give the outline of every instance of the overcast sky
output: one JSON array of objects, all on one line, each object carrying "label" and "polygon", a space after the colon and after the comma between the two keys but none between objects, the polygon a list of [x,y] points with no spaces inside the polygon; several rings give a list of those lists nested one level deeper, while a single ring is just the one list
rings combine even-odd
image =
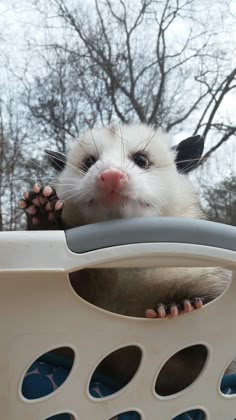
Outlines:
[{"label": "overcast sky", "polygon": [[[24,64],[24,59],[29,57],[29,52],[27,48],[27,40],[35,40],[39,43],[44,41],[45,37],[45,33],[43,29],[43,22],[40,18],[38,13],[33,5],[33,1],[29,0],[0,0],[0,44],[1,48],[0,61],[0,65],[5,63],[6,58],[10,58],[11,63],[17,67],[21,68]],[[236,99],[235,93],[229,93],[225,99],[224,103],[224,107],[221,112],[224,117],[230,115],[234,116],[234,111]],[[230,42],[236,45],[236,24],[231,26],[231,32],[225,40],[226,44]],[[236,0],[231,1],[231,10],[232,22],[236,23]],[[211,13],[214,14],[214,0],[204,0],[203,4],[209,4],[210,6]],[[221,14],[218,13],[220,19],[222,19],[222,25],[224,22],[224,8],[225,0],[222,0],[222,9]],[[179,36],[184,29],[183,22],[180,27],[177,25],[176,30]],[[235,54],[232,54],[232,66],[236,67],[236,47],[235,49]],[[90,6],[93,2],[93,0],[83,0],[83,4]],[[229,25],[230,16],[227,16],[227,22]],[[74,0],[68,0],[68,4],[73,3]],[[219,5],[216,6],[219,10]]]},{"label": "overcast sky", "polygon": [[[45,34],[42,28],[43,24],[39,14],[33,5],[33,1],[29,0],[0,0],[0,32],[3,36],[3,39],[0,38],[1,49],[17,62],[18,64],[21,63],[21,55],[27,54],[27,47],[26,40],[35,39],[39,42],[44,40]],[[228,25],[235,23],[231,27],[231,32],[224,41],[219,38],[218,42],[236,42],[236,0],[231,1],[231,14],[226,17],[224,13],[226,0],[217,3],[213,0],[204,0],[199,3],[202,9],[202,13],[206,13],[206,25],[210,25],[209,19],[211,16],[218,20],[218,24],[223,27],[225,22]],[[184,22],[181,20],[181,25],[176,22],[174,28],[180,38],[181,32],[184,33]],[[93,0],[83,0],[82,4],[85,7],[92,7]],[[67,4],[78,4],[78,1],[71,0],[67,0]],[[232,56],[232,60],[236,68],[236,54]],[[128,0],[132,2],[136,0]]]},{"label": "overcast sky", "polygon": [[[39,43],[44,41],[45,34],[42,28],[42,22],[31,1],[32,0],[0,0],[0,32],[2,36],[0,39],[1,50],[0,61],[0,67],[9,57],[11,64],[16,66],[16,71],[20,71],[24,64],[24,58],[30,58],[27,48],[27,40],[31,40],[33,36]],[[236,106],[236,93],[228,94],[224,102],[224,106],[221,111],[222,118],[231,118],[234,122],[236,119],[236,114],[235,110]],[[222,42],[231,43],[231,45],[236,44],[236,28],[232,25],[232,31]],[[234,0],[231,5],[232,21],[236,20],[236,0]],[[205,0],[200,4],[207,5],[205,4],[211,5],[211,13],[214,14],[214,0]],[[225,18],[223,12],[225,0],[222,0],[222,14],[219,13],[219,19],[221,19],[223,24]],[[90,6],[93,0],[83,0],[83,4]],[[236,54],[232,56],[232,65],[236,66]],[[231,152],[235,142],[235,138],[230,142],[232,146],[227,146]],[[185,134],[188,135],[188,132],[184,133],[183,132],[175,139],[180,140]],[[175,27],[179,35],[181,28]],[[229,23],[230,17],[229,15],[227,18],[227,23]],[[67,0],[69,2],[74,0]]]}]

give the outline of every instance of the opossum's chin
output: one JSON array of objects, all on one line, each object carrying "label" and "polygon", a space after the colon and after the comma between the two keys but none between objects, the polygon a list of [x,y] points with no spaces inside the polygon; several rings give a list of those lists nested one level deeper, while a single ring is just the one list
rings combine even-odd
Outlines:
[{"label": "opossum's chin", "polygon": [[82,211],[84,219],[86,223],[94,223],[102,221],[118,219],[138,217],[146,217],[157,216],[159,212],[154,207],[147,203],[141,200],[136,200],[127,198],[120,203],[114,202],[110,203],[108,202],[101,204],[101,202],[94,199],[89,202],[86,207]]},{"label": "opossum's chin", "polygon": [[126,196],[122,196],[122,195],[114,191],[112,191],[102,196],[91,200],[92,201],[88,204],[92,207],[101,207],[107,209],[119,206],[123,206],[127,205],[128,200],[129,200]]},{"label": "opossum's chin", "polygon": [[88,207],[95,210],[96,208],[99,209],[103,208],[104,209],[118,209],[116,210],[121,209],[121,210],[125,208],[134,210],[136,209],[140,211],[142,209],[151,208],[150,204],[140,199],[130,199],[129,197],[110,193],[105,196],[104,197],[91,199],[88,204]]}]

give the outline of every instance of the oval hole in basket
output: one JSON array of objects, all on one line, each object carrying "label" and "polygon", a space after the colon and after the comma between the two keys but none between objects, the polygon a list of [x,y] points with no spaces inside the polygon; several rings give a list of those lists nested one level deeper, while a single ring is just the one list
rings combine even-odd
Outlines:
[{"label": "oval hole in basket", "polygon": [[[207,419],[206,415],[203,410],[199,409],[193,409],[195,410],[190,410],[186,412],[184,412],[180,414],[176,417],[171,420],[176,420],[176,418],[178,419],[183,418],[184,420],[188,419],[205,420]],[[184,417],[179,417],[182,416]]]},{"label": "oval hole in basket", "polygon": [[123,412],[114,417],[108,420],[118,420],[116,419],[123,420],[140,420],[143,418],[135,411],[130,411],[126,412]]},{"label": "oval hole in basket", "polygon": [[73,350],[68,347],[61,347],[53,350],[42,355],[31,364],[24,377],[22,382],[21,391],[24,398],[31,400],[41,398],[52,393],[62,385],[68,377],[73,365],[75,356]]},{"label": "oval hole in basket", "polygon": [[[92,269],[85,269],[72,272],[69,275],[70,284],[75,293],[80,297],[91,304],[110,312],[132,317],[146,318],[145,315],[145,311],[137,314],[137,307],[133,308],[130,304],[130,297],[124,295],[122,298],[122,306],[119,299],[118,303],[113,296],[114,294],[114,279],[115,281],[114,269],[105,268],[101,269]],[[101,299],[101,297],[104,293],[104,290],[107,290],[109,285],[111,286],[107,293],[108,299]],[[142,293],[135,299],[142,301]],[[98,302],[96,302],[96,296],[99,296]],[[208,304],[208,300],[205,300],[204,304]],[[226,274],[231,272],[224,270]],[[143,288],[146,294],[146,287]],[[220,293],[223,294],[226,289]]]},{"label": "oval hole in basket", "polygon": [[62,413],[54,415],[46,419],[47,420],[75,420],[75,417],[69,413],[65,413],[67,412],[63,413]]},{"label": "oval hole in basket", "polygon": [[[111,395],[119,391],[129,383],[136,373],[139,367],[142,357],[142,353],[139,347],[131,345],[133,346],[127,346],[114,351],[103,359],[99,364],[95,370],[91,378],[89,386],[89,392],[92,397],[97,398],[103,398]],[[123,376],[120,372],[122,368]],[[132,361],[132,364],[129,362]]]},{"label": "oval hole in basket", "polygon": [[234,359],[229,365],[223,375],[220,385],[220,389],[223,395],[227,395],[227,396],[231,395],[235,397],[236,393],[236,359]]},{"label": "oval hole in basket", "polygon": [[208,353],[206,347],[201,344],[197,344],[199,345],[190,346],[181,350],[173,355],[165,364],[162,368],[158,375],[155,386],[156,393],[161,396],[168,396],[176,393],[181,391],[191,385],[198,377],[202,371],[205,365],[207,358]]}]

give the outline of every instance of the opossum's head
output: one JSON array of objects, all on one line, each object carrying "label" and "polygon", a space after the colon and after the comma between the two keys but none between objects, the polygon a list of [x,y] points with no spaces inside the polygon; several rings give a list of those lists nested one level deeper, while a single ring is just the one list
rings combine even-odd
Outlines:
[{"label": "opossum's head", "polygon": [[55,187],[59,198],[65,201],[65,208],[63,214],[65,221],[71,226],[77,226],[82,224],[120,218],[144,216],[194,216],[196,212],[195,207],[195,198],[191,186],[184,173],[189,171],[200,159],[203,148],[203,139],[199,136],[192,137],[182,142],[175,148],[170,146],[169,137],[160,130],[155,131],[151,126],[141,125],[120,126],[113,128],[94,129],[88,132],[72,146],[66,158],[65,166],[61,164],[65,161],[56,152],[51,152],[50,157],[57,166],[64,166],[58,178],[58,182]]}]

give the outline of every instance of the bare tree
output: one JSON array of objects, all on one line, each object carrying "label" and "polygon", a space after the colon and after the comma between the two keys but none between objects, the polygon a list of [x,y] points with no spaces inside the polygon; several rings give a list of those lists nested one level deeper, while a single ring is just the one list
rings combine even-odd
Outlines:
[{"label": "bare tree", "polygon": [[26,79],[21,79],[25,87],[25,95],[23,99],[24,103],[28,107],[33,118],[33,125],[37,124],[39,130],[36,133],[35,138],[40,136],[48,141],[53,141],[59,151],[65,152],[68,138],[75,138],[78,134],[79,130],[78,125],[81,110],[80,95],[75,95],[76,88],[75,84],[76,80],[71,73],[71,68],[67,65],[66,58],[56,50],[51,52],[50,57],[42,57],[43,61],[43,70],[44,76],[36,76],[34,80],[34,85],[27,83]]},{"label": "bare tree", "polygon": [[2,100],[0,98],[0,230],[15,230],[18,225],[19,227],[21,215],[16,206],[18,191],[16,187],[17,182],[16,181],[21,171],[22,158],[21,147],[26,135],[20,130],[20,128],[17,119],[14,114],[14,108],[12,99],[7,104]]},{"label": "bare tree", "polygon": [[18,208],[18,201],[22,196],[24,189],[29,188],[34,180],[46,179],[47,170],[47,166],[41,164],[39,151],[35,151],[35,145],[31,141],[29,128],[27,122],[26,113],[24,107],[20,103],[15,91],[9,91],[7,83],[1,86],[2,97],[0,97],[0,230],[14,230],[25,227],[26,223],[26,219],[22,213]]},{"label": "bare tree", "polygon": [[[236,133],[236,121],[225,122],[220,119],[222,104],[229,92],[236,91],[236,69],[232,67],[228,47],[221,39],[227,39],[229,27],[219,30],[217,19],[210,21],[209,11],[211,4],[204,6],[197,0],[145,0],[126,2],[122,0],[94,0],[94,7],[86,11],[80,2],[74,9],[66,0],[50,0],[48,9],[40,9],[44,2],[39,0],[36,5],[45,15],[48,34],[56,27],[50,23],[53,15],[56,24],[63,29],[63,35],[59,41],[52,38],[45,46],[55,59],[45,64],[52,75],[36,78],[33,94],[37,105],[29,105],[32,113],[40,123],[48,127],[52,124],[60,137],[74,125],[73,135],[78,133],[81,126],[87,125],[91,127],[99,120],[103,124],[117,119],[125,123],[132,121],[140,121],[157,126],[162,125],[167,131],[178,132],[184,129],[202,133],[206,139],[215,139],[208,146],[203,161]],[[68,122],[64,112],[67,102],[76,102]],[[178,28],[182,25],[183,29],[178,38]],[[225,2],[225,14],[228,6]],[[60,118],[56,112],[58,107]]]},{"label": "bare tree", "polygon": [[214,221],[236,226],[236,175],[232,175],[227,177],[223,180],[210,188],[205,188],[203,196],[204,202],[203,206],[208,215],[210,219]]}]

